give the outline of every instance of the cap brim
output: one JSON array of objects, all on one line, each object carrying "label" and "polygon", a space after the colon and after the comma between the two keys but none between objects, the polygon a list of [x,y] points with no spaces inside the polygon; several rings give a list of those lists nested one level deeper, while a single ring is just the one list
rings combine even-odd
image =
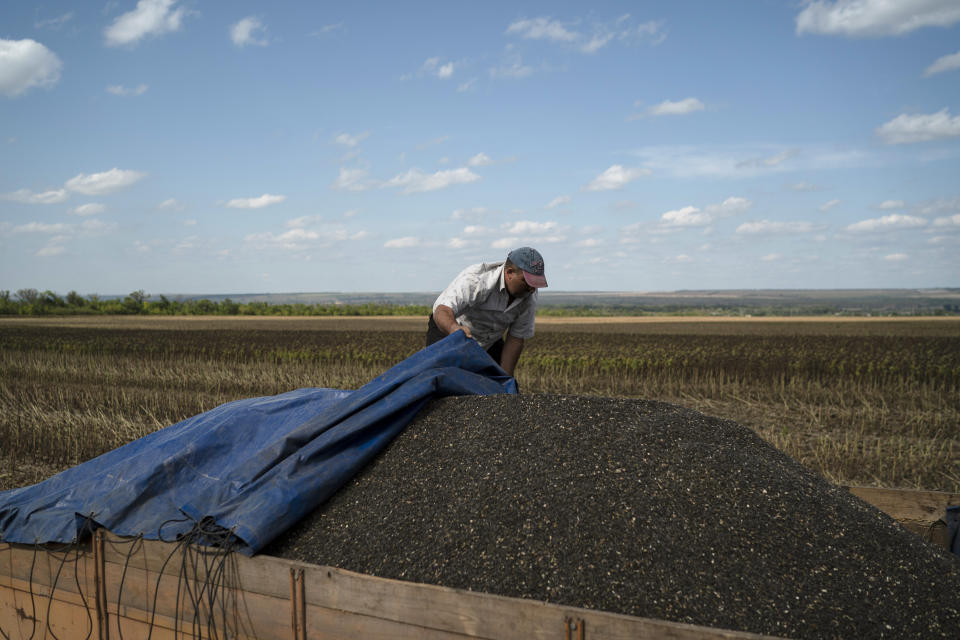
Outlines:
[{"label": "cap brim", "polygon": [[548,286],[544,275],[537,275],[530,273],[526,271],[522,271],[525,280],[529,286],[536,288],[544,288]]}]

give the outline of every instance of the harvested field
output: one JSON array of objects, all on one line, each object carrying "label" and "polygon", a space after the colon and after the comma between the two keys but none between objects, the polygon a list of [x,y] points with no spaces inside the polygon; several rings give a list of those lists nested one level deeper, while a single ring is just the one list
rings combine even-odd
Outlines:
[{"label": "harvested field", "polygon": [[518,396],[459,397],[434,400],[384,453],[327,503],[266,549],[266,553],[388,577],[670,620],[798,638],[850,637],[955,637],[960,620],[960,562],[781,453],[743,426],[667,404],[638,400],[533,394]]},{"label": "harvested field", "polygon": [[[538,335],[527,344],[517,372],[520,387],[528,392],[656,399],[737,421],[833,482],[960,492],[960,317],[915,319],[865,318],[765,319],[690,318],[538,319]],[[0,318],[0,489],[30,484],[158,429],[234,399],[275,394],[303,387],[356,388],[423,347],[424,318],[91,316],[55,318]]]}]

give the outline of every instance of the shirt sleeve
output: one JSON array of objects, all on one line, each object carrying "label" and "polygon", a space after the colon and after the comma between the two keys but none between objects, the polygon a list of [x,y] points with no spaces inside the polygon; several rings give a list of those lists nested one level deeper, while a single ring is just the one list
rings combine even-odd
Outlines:
[{"label": "shirt sleeve", "polygon": [[463,270],[447,287],[436,300],[433,306],[434,313],[439,305],[444,305],[452,309],[455,318],[461,315],[475,302],[479,287],[479,283],[474,273],[474,267],[470,266]]},{"label": "shirt sleeve", "polygon": [[517,338],[528,339],[534,336],[536,309],[537,305],[536,292],[534,292],[528,301],[525,308],[511,325],[509,329],[509,335]]}]

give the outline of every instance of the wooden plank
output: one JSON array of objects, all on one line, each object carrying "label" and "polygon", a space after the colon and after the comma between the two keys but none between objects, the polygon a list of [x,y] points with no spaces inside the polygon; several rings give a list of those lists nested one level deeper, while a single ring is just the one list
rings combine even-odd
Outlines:
[{"label": "wooden plank", "polygon": [[[313,607],[335,610],[463,636],[479,638],[563,638],[566,617],[592,618],[590,638],[676,637],[681,638],[753,638],[757,636],[651,619],[592,611],[488,594],[369,576],[331,567],[314,565],[261,555],[248,557],[233,553],[232,560],[236,565],[236,582],[248,593],[255,593],[289,601],[290,587],[289,568],[303,568],[308,612]],[[138,566],[154,572],[166,563],[165,573],[175,567],[178,572],[182,558],[171,554],[172,544],[144,540],[142,546],[131,556]],[[127,561],[127,554],[117,552],[108,542],[105,554],[107,563],[119,564]],[[506,620],[509,624],[491,624],[497,620]],[[308,628],[313,631],[314,621],[308,620]],[[218,552],[206,550],[211,558]]]},{"label": "wooden plank", "polygon": [[960,505],[960,494],[941,492],[851,486],[846,488],[854,495],[891,516],[909,530],[926,540],[949,550],[950,546],[949,532],[946,523],[946,507]]},{"label": "wooden plank", "polygon": [[[40,640],[50,638],[96,638],[96,629],[95,622],[88,618],[88,611],[84,606],[58,600],[38,599],[35,609],[30,606],[29,595],[26,599],[14,597],[16,590],[0,586],[0,627],[11,639],[20,637]],[[19,611],[10,614],[15,605]]]},{"label": "wooden plank", "polygon": [[[108,537],[104,552],[104,570],[110,633],[117,637],[121,627],[125,634],[143,632],[153,618],[155,638],[170,636],[194,615],[192,607],[185,611],[176,589],[205,583],[209,574],[224,570],[222,596],[232,598],[248,621],[244,636],[263,639],[291,637],[290,568],[302,570],[308,638],[427,638],[433,640],[469,638],[563,638],[568,619],[584,620],[590,640],[639,638],[726,639],[763,637],[757,635],[669,622],[374,577],[343,570],[264,556],[249,558],[234,553],[224,558],[220,550],[194,547],[187,554],[175,544],[150,541],[134,542]],[[36,551],[32,546],[0,544],[0,626],[10,637],[47,637],[47,610],[52,630],[60,637],[84,636],[95,617],[95,587],[93,558],[86,546],[67,552]],[[960,504],[960,494],[848,486],[848,491],[919,532],[941,530],[930,527],[944,517],[947,505]],[[188,578],[181,580],[181,569],[186,569]],[[122,580],[124,597],[118,601]]]},{"label": "wooden plank", "polygon": [[[194,608],[181,599],[180,609],[176,608],[177,592],[175,576],[165,576],[161,582],[155,611],[153,593],[144,594],[135,588],[138,576],[133,576],[134,581],[124,585],[124,597],[118,602],[116,597],[119,593],[119,576],[107,576],[116,580],[117,587],[106,605],[111,636],[118,637],[121,630],[127,637],[139,637],[130,634],[130,630],[153,628],[159,631],[191,631],[194,618]],[[0,610],[6,605],[8,618],[13,617],[20,620],[45,619],[44,612],[52,605],[67,604],[90,611],[90,619],[95,624],[96,600],[88,594],[80,594],[74,588],[68,589],[61,586],[52,592],[50,586],[14,579],[12,588],[2,587],[0,593]],[[215,626],[222,636],[224,627],[230,630],[229,637],[253,640],[289,640],[289,629],[282,629],[276,634],[271,628],[271,612],[282,610],[286,603],[273,601],[249,604],[248,594],[237,594],[244,599],[256,624],[251,624],[249,620],[230,617],[226,625],[217,617]],[[78,625],[65,637],[86,637],[89,630],[89,622],[83,631]],[[201,615],[202,635],[207,635],[206,615]],[[79,625],[80,618],[75,616],[74,624]],[[96,629],[89,637],[97,638]],[[22,614],[14,616],[18,608]],[[21,622],[19,626],[26,626],[27,622]]]},{"label": "wooden plank", "polygon": [[[52,612],[51,619],[54,631],[61,639],[82,637],[96,638],[93,606],[88,600],[86,608],[79,595],[58,588],[51,603],[49,587],[37,586],[30,595],[28,583],[16,580],[17,589],[0,588],[0,628],[11,638],[45,637],[46,612],[49,604]],[[307,638],[368,638],[375,639],[416,638],[426,640],[469,640],[468,636],[446,633],[407,624],[318,607],[308,607],[305,616],[314,623],[308,623]],[[206,627],[202,626],[197,635],[191,624],[192,616],[181,616],[179,620],[159,613],[155,614],[129,605],[125,598],[119,607],[114,603],[108,604],[110,633],[112,637],[144,638],[152,627],[154,638],[173,637],[181,638],[210,637]],[[245,632],[224,634],[224,625],[216,625],[219,636],[255,640],[286,640],[291,637],[289,628],[278,626],[267,627],[260,619],[253,629],[247,628]],[[163,585],[161,590],[168,591],[170,585]],[[90,619],[83,612],[85,608],[90,612]],[[16,614],[18,606],[24,615]],[[232,630],[242,625],[231,625]]]},{"label": "wooden plank", "polygon": [[[225,590],[242,602],[242,613],[253,625],[252,638],[290,638],[289,568],[303,569],[308,638],[428,638],[432,640],[559,638],[564,637],[567,618],[585,620],[591,640],[625,640],[629,638],[673,638],[685,640],[759,638],[763,636],[562,606],[533,601],[380,578],[337,569],[262,556],[252,558],[231,554],[230,586],[243,586],[242,590]],[[105,553],[106,584],[111,634],[117,628],[113,619],[119,614],[125,619],[147,623],[156,597],[156,625],[171,630],[178,613],[177,587],[194,582],[179,580],[183,557],[172,553],[174,545],[149,541],[132,553]],[[19,548],[12,551],[11,574],[29,577],[29,562],[34,564],[34,578],[53,583],[57,558],[44,557],[38,562],[32,559],[33,548]],[[56,598],[79,598],[75,585],[65,585],[59,580]],[[91,555],[81,555],[80,562],[88,564],[91,577],[84,589],[93,594]],[[123,598],[117,606],[121,579],[123,583]],[[166,563],[162,577],[153,567],[159,568]],[[199,556],[210,560],[213,553]]]},{"label": "wooden plank", "polygon": [[943,492],[893,489],[870,487],[847,486],[850,493],[878,508],[897,520],[904,521],[934,522],[945,517],[947,506],[960,505],[960,494]]},{"label": "wooden plank", "polygon": [[34,585],[38,588],[55,586],[57,590],[63,589],[74,593],[78,592],[78,582],[82,592],[92,600],[95,593],[95,570],[90,553],[81,549],[76,551],[51,551],[24,545],[8,545],[6,549],[0,550],[0,557],[4,558],[0,564],[0,569],[5,577],[0,583],[6,581],[8,585],[12,585],[18,580]]},{"label": "wooden plank", "polygon": [[[191,622],[194,616],[194,606],[187,603],[186,589],[198,593],[196,583],[188,578],[181,580],[180,574],[148,572],[133,566],[106,564],[104,585],[109,614],[121,613],[146,623],[156,616],[158,626],[164,626],[167,619],[171,629],[177,620]],[[93,576],[95,567],[91,554],[81,555],[78,560],[72,553],[67,564],[58,556],[40,551],[35,556],[33,547],[5,549],[7,573],[2,582],[16,584],[25,593],[34,592],[34,599],[49,599],[52,585],[56,582],[53,598],[80,604],[85,600],[96,617],[96,583]],[[246,633],[249,638],[276,637],[286,639],[290,637],[288,627],[278,633],[268,632],[267,628],[278,620],[289,606],[286,598],[279,600],[246,593],[229,587],[229,575],[224,588],[217,591],[217,596],[245,603],[241,613],[248,613],[247,617],[257,621],[256,626],[246,622],[235,625],[238,629],[256,627]],[[124,597],[118,601],[122,584]],[[81,577],[79,590],[76,577]],[[75,564],[77,575],[72,571]]]},{"label": "wooden plank", "polygon": [[567,618],[585,619],[591,640],[621,640],[650,638],[703,639],[762,638],[760,635],[557,605],[543,602],[374,577],[329,567],[306,565],[305,574],[308,606],[322,602],[325,606],[403,622],[421,627],[432,628],[459,633],[475,638],[552,639],[564,637]]},{"label": "wooden plank", "polygon": [[[35,609],[31,607],[29,593],[21,590],[0,587],[0,628],[11,640],[23,638],[42,639],[55,637],[64,640],[79,638],[98,639],[96,623],[89,608],[58,591],[54,600],[48,601],[48,594],[34,594]],[[115,614],[110,619],[111,627],[109,632],[113,638],[119,638],[121,630],[125,638],[145,638],[149,635],[159,640],[191,640],[195,636],[183,634],[175,634],[172,621],[162,620],[151,626],[146,622],[137,619],[121,618]],[[50,629],[46,628],[49,611]],[[20,611],[10,612],[15,605]],[[86,612],[92,615],[89,619]]]}]

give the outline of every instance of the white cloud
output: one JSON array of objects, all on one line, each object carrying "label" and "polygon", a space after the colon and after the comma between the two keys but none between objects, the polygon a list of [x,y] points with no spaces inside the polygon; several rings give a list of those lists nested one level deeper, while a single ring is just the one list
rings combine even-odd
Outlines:
[{"label": "white cloud", "polygon": [[114,223],[106,223],[97,219],[86,219],[80,225],[80,229],[86,235],[101,235],[109,231],[116,229],[117,225]]},{"label": "white cloud", "polygon": [[729,197],[720,204],[707,205],[706,211],[715,218],[730,216],[745,212],[753,206],[753,202],[747,198],[739,197]]},{"label": "white cloud", "polygon": [[876,133],[888,144],[905,144],[930,141],[938,139],[960,136],[960,116],[951,117],[948,109],[944,108],[934,114],[918,114],[914,115],[902,114],[877,128]]},{"label": "white cloud", "polygon": [[157,209],[162,210],[168,210],[181,211],[185,208],[181,203],[174,198],[170,198],[158,204]]},{"label": "white cloud", "polygon": [[471,90],[475,87],[478,79],[474,77],[458,85],[457,90],[459,92],[466,92]]},{"label": "white cloud", "polygon": [[49,28],[55,30],[60,29],[65,24],[73,18],[74,12],[70,11],[57,17],[43,20],[39,20],[34,23],[34,27],[38,29],[45,28]]},{"label": "white cloud", "polygon": [[652,106],[647,109],[646,113],[653,116],[670,115],[682,115],[704,110],[705,106],[701,101],[693,97],[689,97],[682,100],[675,101],[666,100],[657,105]]},{"label": "white cloud", "polygon": [[442,189],[455,184],[469,183],[480,180],[480,176],[465,167],[456,169],[439,171],[432,174],[426,174],[415,168],[396,176],[381,186],[388,187],[402,187],[402,193],[407,194],[432,191]]},{"label": "white cloud", "polygon": [[581,37],[579,33],[569,30],[560,22],[547,17],[537,17],[539,18],[518,20],[509,25],[506,31],[507,34],[516,34],[527,39],[540,39],[557,42],[574,42]]},{"label": "white cloud", "polygon": [[257,37],[256,33],[263,34],[265,31],[265,27],[259,18],[252,16],[247,16],[230,26],[230,38],[234,45],[241,47],[249,45],[262,46],[268,46],[268,41],[264,37]]},{"label": "white cloud", "polygon": [[[631,18],[628,13],[612,22],[594,24],[590,36],[572,29],[569,25],[549,17],[541,17],[517,20],[508,26],[506,33],[519,36],[525,39],[542,40],[576,47],[581,53],[592,54],[614,41],[625,43],[644,42],[654,45],[660,44],[666,37],[663,31],[663,21],[649,21],[635,26],[631,25]],[[579,24],[579,20],[568,24]]]},{"label": "white cloud", "polygon": [[955,214],[951,216],[939,217],[934,220],[934,226],[939,227],[960,227],[960,214]]},{"label": "white cloud", "polygon": [[711,223],[712,219],[710,215],[702,212],[698,207],[688,206],[677,210],[668,211],[660,216],[663,223],[669,226],[679,226],[683,227],[696,226],[705,226]]},{"label": "white cloud", "polygon": [[[754,205],[751,200],[741,197],[729,197],[720,204],[710,204],[703,209],[693,206],[688,206],[675,210],[671,210],[662,214],[659,228],[652,229],[652,231],[661,233],[674,231],[686,227],[705,227],[720,219],[740,214],[749,210]],[[636,223],[624,229],[629,233],[640,231],[645,226],[641,223]]]},{"label": "white cloud", "polygon": [[225,206],[231,208],[256,209],[280,203],[286,200],[286,196],[282,195],[274,195],[266,193],[258,197],[248,198],[237,198],[229,200]]},{"label": "white cloud", "polygon": [[492,242],[490,246],[491,248],[500,249],[511,249],[517,246],[520,239],[516,237],[504,237],[506,238],[501,238]]},{"label": "white cloud", "polygon": [[924,218],[913,216],[898,214],[891,214],[880,218],[863,220],[849,225],[845,228],[849,231],[860,232],[869,232],[916,228],[924,226],[928,223]]},{"label": "white cloud", "polygon": [[528,77],[534,73],[533,67],[524,64],[520,55],[514,53],[508,49],[503,58],[499,66],[490,68],[489,72],[490,78],[499,78],[520,79]]},{"label": "white cloud", "polygon": [[608,44],[616,35],[612,33],[607,32],[605,33],[595,33],[588,42],[580,46],[580,50],[585,53],[592,54]]},{"label": "white cloud", "polygon": [[435,76],[442,79],[450,78],[453,74],[455,64],[451,61],[442,64],[439,57],[433,57],[426,60],[421,67],[420,72]]},{"label": "white cloud", "polygon": [[643,168],[626,168],[620,165],[613,165],[595,178],[591,183],[583,188],[587,191],[592,191],[613,190],[622,188],[627,184],[643,176],[651,174],[651,170]]},{"label": "white cloud", "polygon": [[[831,148],[817,147],[802,150],[792,149],[786,151],[767,145],[726,145],[714,147],[686,145],[660,145],[641,147],[632,153],[642,160],[642,165],[655,171],[657,175],[685,178],[704,176],[736,178],[748,178],[766,175],[772,172],[807,170],[821,172],[828,169],[844,169],[870,167],[879,165],[876,155],[858,150],[837,151]],[[793,162],[784,162],[788,158],[793,158]]]},{"label": "white cloud", "polygon": [[901,209],[905,207],[905,202],[901,200],[886,200],[877,205],[877,208],[883,210]]},{"label": "white cloud", "polygon": [[601,246],[605,243],[602,239],[592,238],[586,238],[576,242],[576,246],[580,247],[589,248],[593,248]]},{"label": "white cloud", "polygon": [[79,174],[64,183],[67,189],[87,195],[103,195],[130,186],[145,177],[146,173],[130,170],[121,170],[116,167],[106,172],[91,174]]},{"label": "white cloud", "polygon": [[462,234],[467,235],[476,236],[491,235],[496,233],[495,229],[494,229],[480,225],[468,225],[464,227]]},{"label": "white cloud", "polygon": [[851,36],[855,37],[901,35],[922,27],[933,26],[948,27],[960,20],[960,5],[954,0],[837,0],[833,2],[818,0],[812,2],[808,0],[807,5],[796,17],[796,30],[798,34],[808,33]]},{"label": "white cloud", "polygon": [[741,224],[735,231],[739,234],[761,235],[784,234],[799,234],[812,232],[819,228],[808,222],[779,222],[775,221],[761,220]]},{"label": "white cloud", "polygon": [[353,135],[346,133],[342,133],[335,136],[334,141],[335,143],[352,148],[356,146],[370,135],[370,131],[366,131],[359,134]]},{"label": "white cloud", "polygon": [[144,94],[148,89],[148,85],[144,84],[141,84],[134,88],[128,88],[121,85],[111,85],[106,88],[106,92],[119,96],[138,96]]},{"label": "white cloud", "polygon": [[564,196],[559,196],[550,201],[546,206],[547,209],[552,209],[559,206],[569,204],[571,201],[571,197],[567,195],[562,195]]},{"label": "white cloud", "polygon": [[694,261],[689,255],[685,254],[680,254],[671,258],[667,258],[663,260],[666,263],[689,263]]},{"label": "white cloud", "polygon": [[420,240],[416,237],[408,236],[399,238],[392,239],[385,242],[383,246],[386,248],[412,248],[420,245]]},{"label": "white cloud", "polygon": [[93,215],[101,213],[105,210],[105,206],[100,203],[88,203],[86,204],[80,205],[70,210],[69,212],[75,215],[84,216]]},{"label": "white cloud", "polygon": [[327,247],[346,240],[348,236],[346,230],[339,226],[334,226],[329,228],[320,230],[308,230],[300,228],[294,228],[278,234],[267,232],[247,235],[244,240],[247,244],[258,248],[291,251],[299,251],[319,247]]},{"label": "white cloud", "polygon": [[508,223],[503,226],[504,232],[513,235],[537,235],[549,233],[553,231],[557,228],[557,223],[550,221],[546,222],[522,221],[518,221],[514,223]]},{"label": "white cloud", "polygon": [[820,212],[826,212],[831,209],[843,202],[839,199],[833,199],[826,202],[819,207]]},{"label": "white cloud", "polygon": [[335,189],[358,192],[372,188],[374,185],[367,177],[367,171],[364,169],[356,169],[340,168],[338,178],[329,187]]},{"label": "white cloud", "polygon": [[486,166],[492,164],[493,160],[488,156],[482,152],[475,155],[468,160],[468,166],[475,167]]},{"label": "white cloud", "polygon": [[467,246],[471,243],[459,237],[454,237],[449,240],[447,244],[448,248],[459,249]]},{"label": "white cloud", "polygon": [[761,260],[767,262],[771,262],[779,260],[783,255],[776,253],[771,253],[761,257]]},{"label": "white cloud", "polygon": [[42,44],[31,39],[9,40],[0,38],[0,92],[10,97],[17,96],[34,87],[50,87],[57,83],[60,77],[62,63],[56,54]]},{"label": "white cloud", "polygon": [[302,228],[311,225],[319,224],[323,222],[323,216],[319,214],[312,215],[302,216],[285,221],[284,226],[288,228]]},{"label": "white cloud", "polygon": [[666,34],[664,31],[664,20],[652,20],[640,24],[633,28],[628,28],[622,31],[618,35],[618,39],[626,41],[630,41],[634,40],[649,43],[652,47],[661,44],[666,38]]},{"label": "white cloud", "polygon": [[884,260],[893,262],[897,262],[904,261],[908,259],[908,255],[903,253],[896,253],[892,254],[884,255]]},{"label": "white cloud", "polygon": [[773,155],[745,160],[739,163],[737,167],[776,167],[788,159],[798,155],[799,151],[795,149],[788,149]]},{"label": "white cloud", "polygon": [[119,16],[104,32],[107,46],[118,46],[136,43],[146,36],[157,36],[167,33],[177,31],[181,28],[185,10],[181,8],[174,8],[178,0],[139,0],[135,9]]},{"label": "white cloud", "polygon": [[39,193],[35,193],[28,189],[21,189],[14,192],[3,194],[0,198],[6,200],[27,204],[53,204],[63,202],[68,198],[68,194],[65,189],[51,190]]},{"label": "white cloud", "polygon": [[55,234],[67,233],[72,229],[71,225],[60,223],[53,223],[32,222],[13,227],[11,231],[14,233],[32,233]]},{"label": "white cloud", "polygon": [[949,213],[960,212],[960,197],[952,198],[940,198],[925,203],[921,206],[917,207],[917,213],[924,215],[936,215],[944,213]]},{"label": "white cloud", "polygon": [[942,56],[932,63],[924,72],[924,77],[928,77],[940,73],[960,69],[960,52],[958,52],[953,54]]},{"label": "white cloud", "polygon": [[51,245],[42,248],[35,252],[35,255],[39,257],[47,257],[54,256],[62,254],[65,250],[63,246],[55,245]]}]

